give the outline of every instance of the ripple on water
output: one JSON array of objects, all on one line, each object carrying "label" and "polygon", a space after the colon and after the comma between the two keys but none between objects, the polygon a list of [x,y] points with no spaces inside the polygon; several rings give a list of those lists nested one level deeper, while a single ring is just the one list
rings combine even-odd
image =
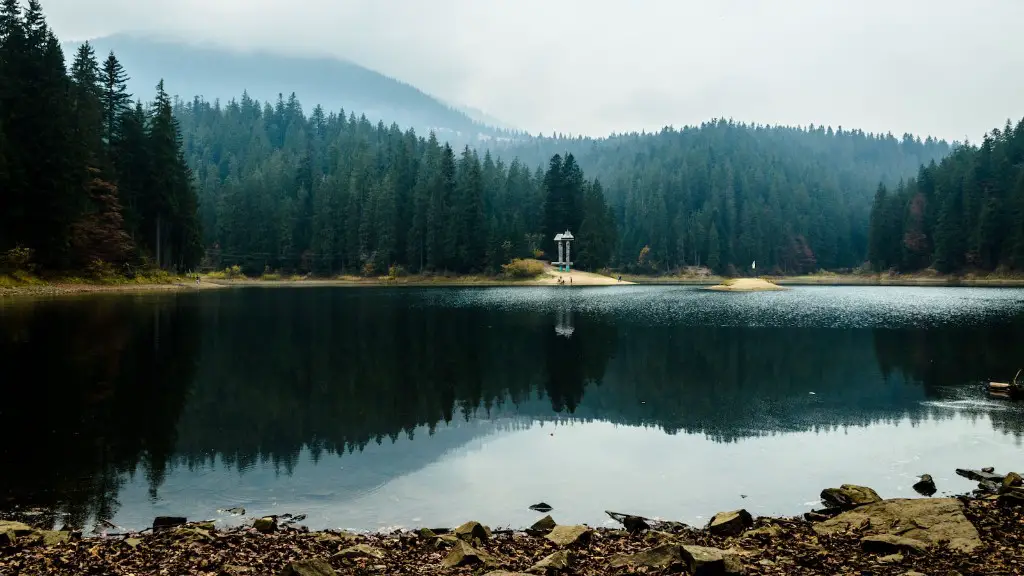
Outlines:
[{"label": "ripple on water", "polygon": [[523,310],[553,312],[569,310],[595,316],[612,315],[618,323],[624,321],[647,325],[750,327],[917,328],[951,325],[984,324],[1011,318],[1024,307],[1024,289],[921,287],[798,287],[782,292],[724,293],[706,291],[698,287],[624,286],[579,289],[522,287],[479,289],[423,290],[416,295],[416,305],[452,308],[483,308],[506,311]]}]

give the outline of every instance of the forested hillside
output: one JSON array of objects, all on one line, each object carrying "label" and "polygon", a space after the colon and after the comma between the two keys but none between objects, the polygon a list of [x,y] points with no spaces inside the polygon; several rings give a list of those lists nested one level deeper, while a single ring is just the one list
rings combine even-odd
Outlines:
[{"label": "forested hillside", "polygon": [[[280,93],[286,98],[293,93],[306,102],[319,104],[332,111],[353,110],[375,122],[396,123],[404,129],[412,128],[424,135],[434,130],[440,139],[460,148],[466,144],[475,145],[484,139],[510,135],[492,124],[478,121],[466,113],[410,85],[354,63],[334,58],[237,51],[217,46],[191,44],[136,35],[120,34],[90,40],[99,53],[114,51],[135,77],[129,84],[129,90],[148,90],[162,78],[175,89],[174,93],[186,100],[198,95],[212,102],[218,99],[225,103],[245,91],[254,99],[274,101]],[[77,49],[76,43],[68,43],[71,49]]]},{"label": "forested hillside", "polygon": [[[572,150],[584,172],[602,182],[610,204],[614,206],[622,240],[616,253],[620,265],[652,271],[699,264],[727,273],[731,266],[746,271],[755,259],[759,270],[792,273],[859,266],[866,258],[868,220],[872,194],[880,180],[894,185],[930,161],[940,159],[950,152],[947,142],[904,135],[901,139],[854,130],[811,127],[806,129],[749,125],[720,120],[678,130],[666,129],[656,134],[630,134],[601,139],[540,138],[499,149],[502,156],[513,155],[533,166],[557,151]],[[642,266],[636,261],[644,246],[651,248]]]},{"label": "forested hillside", "polygon": [[984,138],[980,146],[963,145],[938,164],[933,162],[921,168],[917,177],[897,184],[894,190],[882,184],[875,195],[871,216],[869,257],[874,268],[880,271],[892,269],[908,272],[933,267],[941,273],[1006,270],[1024,271],[1024,118],[1015,127],[1008,121],[1004,129],[995,129]]},{"label": "forested hillside", "polygon": [[[856,131],[751,126],[724,121],[654,134],[633,134],[601,139],[536,138],[515,146],[492,146],[493,150],[452,151],[436,140],[354,116],[353,112],[330,113],[317,106],[307,118],[297,97],[266,104],[245,96],[222,106],[199,99],[177,105],[188,157],[202,191],[202,219],[213,266],[240,264],[251,270],[276,269],[325,272],[376,270],[395,263],[411,271],[495,270],[510,258],[528,256],[543,248],[556,230],[579,230],[577,264],[592,269],[608,265],[644,272],[668,271],[685,265],[705,265],[722,272],[741,270],[758,260],[758,270],[791,272],[858,266],[865,260],[870,199],[879,179],[894,182],[949,151],[946,142],[869,135]],[[552,184],[552,170],[571,182],[569,200],[554,200],[562,214],[547,211],[561,184]]]},{"label": "forested hillside", "polygon": [[349,273],[382,274],[397,266],[409,271],[493,272],[513,258],[539,255],[557,232],[569,227],[579,232],[581,248],[576,259],[583,266],[598,268],[610,262],[615,230],[599,184],[587,181],[571,156],[550,158],[546,171],[513,161],[507,164],[467,147],[457,152],[431,135],[427,138],[351,114],[328,114],[318,106],[307,118],[296,98],[266,106],[245,96],[222,107],[197,99],[175,109],[182,123],[185,147],[201,188],[201,216],[207,240],[209,264],[217,268],[240,264],[248,272],[279,270],[326,274]]},{"label": "forested hillside", "polygon": [[48,270],[85,270],[99,275],[124,272],[130,264],[186,269],[197,264],[202,254],[196,195],[183,155],[171,101],[160,82],[152,105],[134,104],[124,85],[128,75],[112,53],[101,65],[88,43],[79,48],[68,73],[60,44],[48,26],[38,0],[30,0],[23,11],[18,0],[4,0],[0,6],[0,251],[2,268],[24,269],[37,264]]}]

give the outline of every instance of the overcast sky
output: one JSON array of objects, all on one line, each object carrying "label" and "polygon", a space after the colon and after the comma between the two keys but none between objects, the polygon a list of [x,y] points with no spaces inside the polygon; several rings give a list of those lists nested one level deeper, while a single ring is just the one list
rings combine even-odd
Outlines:
[{"label": "overcast sky", "polygon": [[235,47],[328,54],[346,58],[412,84],[443,99],[472,106],[532,133],[558,131],[595,135],[694,123],[720,116],[761,123],[818,124],[976,140],[991,127],[1024,117],[1024,36],[1018,33],[1024,18],[1024,0],[425,0],[42,0],[50,23],[62,40],[77,40],[120,32],[148,32]]}]

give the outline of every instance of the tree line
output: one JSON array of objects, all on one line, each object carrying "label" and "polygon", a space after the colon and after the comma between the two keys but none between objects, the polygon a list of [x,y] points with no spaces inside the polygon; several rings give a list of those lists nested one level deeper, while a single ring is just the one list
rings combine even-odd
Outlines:
[{"label": "tree line", "polygon": [[963,144],[940,162],[921,167],[916,177],[898,183],[893,190],[883,184],[878,185],[871,210],[869,260],[875,270],[911,272],[932,268],[943,273],[957,273],[967,271],[1024,271],[1024,118],[1014,126],[1008,121],[1003,130],[997,128],[986,134],[980,145]]},{"label": "tree line", "polygon": [[251,271],[276,270],[323,273],[383,273],[394,264],[415,272],[491,272],[512,258],[543,254],[551,260],[554,234],[569,228],[578,238],[574,251],[579,268],[596,269],[608,266],[641,272],[666,272],[686,266],[706,266],[724,273],[745,269],[756,259],[759,270],[793,273],[860,266],[866,258],[871,195],[879,180],[894,183],[949,152],[947,142],[820,127],[800,128],[758,126],[718,120],[700,126],[599,139],[543,137],[491,142],[488,149],[455,151],[429,134],[426,138],[343,111],[330,114],[318,105],[307,117],[296,95],[263,104],[244,94],[239,100],[178,102],[174,111],[182,124],[186,156],[196,174],[201,197],[201,215],[211,267],[239,264]]},{"label": "tree line", "polygon": [[79,46],[69,70],[57,38],[47,24],[39,0],[30,0],[23,9],[18,0],[3,0],[0,4],[0,248],[7,266],[18,267],[34,264],[49,270],[87,270],[98,274],[124,271],[126,265],[187,269],[197,265],[203,251],[197,215],[198,199],[180,144],[180,135],[171,100],[160,82],[154,101],[146,107],[126,91],[127,74],[112,52],[101,65],[89,43]]},{"label": "tree line", "polygon": [[383,274],[398,267],[411,272],[493,272],[512,259],[550,254],[555,232],[571,227],[581,234],[578,262],[594,269],[609,264],[616,230],[599,181],[587,180],[571,154],[551,156],[546,169],[532,169],[517,160],[508,163],[467,147],[458,152],[432,134],[426,137],[346,112],[328,113],[318,105],[307,117],[295,96],[264,105],[245,95],[222,106],[196,98],[175,108],[183,129],[185,151],[197,177],[201,196],[201,220],[206,233],[209,265],[217,268],[238,265],[250,272],[280,270],[322,274]]}]

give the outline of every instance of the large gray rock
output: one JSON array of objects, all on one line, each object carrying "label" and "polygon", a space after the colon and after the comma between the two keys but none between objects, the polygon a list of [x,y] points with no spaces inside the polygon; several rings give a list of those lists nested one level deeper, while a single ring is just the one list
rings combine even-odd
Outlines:
[{"label": "large gray rock", "polygon": [[21,522],[11,521],[4,521],[0,520],[0,546],[12,546],[16,544],[18,538],[33,534],[36,531],[30,526]]},{"label": "large gray rock", "polygon": [[884,554],[893,554],[901,552],[911,552],[919,554],[926,553],[931,544],[920,540],[898,536],[891,534],[879,534],[877,535],[866,536],[861,539],[861,547],[865,552]]},{"label": "large gray rock", "polygon": [[627,567],[640,567],[656,569],[665,569],[676,564],[681,564],[685,563],[679,544],[660,544],[642,552],[626,555],[619,555],[612,558],[610,566],[614,568]]},{"label": "large gray rock", "polygon": [[486,542],[489,537],[489,532],[483,525],[475,521],[469,521],[454,529],[455,536],[463,540],[471,543],[475,541]]},{"label": "large gray rock", "polygon": [[996,474],[993,469],[989,468],[980,470],[962,469],[956,469],[956,474],[957,474],[965,478],[979,482],[993,482],[1000,485],[1004,479],[1004,475]]},{"label": "large gray rock", "polygon": [[1024,490],[1019,488],[1015,488],[1006,491],[998,496],[998,502],[1001,506],[1010,507],[1019,507],[1024,506]]},{"label": "large gray rock", "polygon": [[721,512],[714,515],[711,520],[708,527],[709,531],[713,534],[723,536],[735,536],[740,534],[748,528],[753,526],[753,518],[745,509],[735,510],[736,511]]},{"label": "large gray rock", "polygon": [[529,568],[529,572],[536,574],[545,574],[562,572],[568,570],[572,561],[572,559],[567,550],[560,550],[544,558]]},{"label": "large gray rock", "polygon": [[442,562],[442,567],[447,568],[452,568],[462,566],[482,565],[489,567],[497,566],[499,563],[496,558],[484,551],[475,548],[466,543],[465,541],[459,540],[453,547],[451,551]]},{"label": "large gray rock", "polygon": [[534,523],[530,528],[530,533],[545,535],[551,532],[557,525],[551,516],[547,515]]},{"label": "large gray rock", "polygon": [[325,560],[318,558],[312,558],[293,562],[289,564],[280,572],[280,576],[336,576],[337,574],[333,568]]},{"label": "large gray rock", "polygon": [[571,547],[584,546],[588,545],[592,536],[593,532],[589,527],[581,525],[575,525],[571,526],[556,526],[545,538],[560,547]]},{"label": "large gray rock", "polygon": [[1011,489],[1011,488],[1024,486],[1024,478],[1019,474],[1015,472],[1009,472],[1004,478],[1002,482],[1002,488],[1005,489]]},{"label": "large gray rock", "polygon": [[837,488],[828,488],[823,490],[820,495],[822,502],[827,506],[835,508],[849,509],[855,507],[882,501],[879,495],[872,489],[868,487],[849,484],[844,484]]},{"label": "large gray rock", "polygon": [[265,534],[273,532],[277,530],[277,522],[275,517],[269,516],[256,519],[254,522],[253,527],[258,531]]},{"label": "large gray rock", "polygon": [[971,552],[982,544],[977,530],[964,515],[962,502],[952,498],[922,498],[918,499],[894,499],[866,505],[844,512],[832,518],[813,525],[813,529],[819,536],[846,532],[852,528],[862,529],[862,534],[866,536],[886,534],[917,540],[929,545],[935,545],[944,540],[948,541],[952,549],[964,552]]},{"label": "large gray rock", "polygon": [[730,576],[742,574],[743,570],[738,558],[735,554],[721,549],[691,545],[682,545],[680,549],[681,554],[688,567],[690,576]]}]

